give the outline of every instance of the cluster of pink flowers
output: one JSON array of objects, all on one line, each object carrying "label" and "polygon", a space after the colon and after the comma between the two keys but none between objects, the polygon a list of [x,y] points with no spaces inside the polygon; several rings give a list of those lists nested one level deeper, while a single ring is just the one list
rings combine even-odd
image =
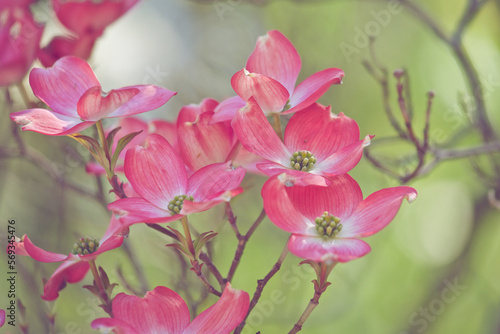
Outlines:
[{"label": "cluster of pink flowers", "polygon": [[103,0],[98,2],[91,0],[51,0],[52,9],[60,22],[68,31],[67,35],[54,37],[47,46],[41,47],[40,42],[44,29],[44,24],[36,22],[29,7],[35,1],[31,0],[0,0],[0,61],[0,87],[20,83],[37,57],[46,68],[53,65],[55,61],[65,56],[73,55],[86,60],[90,57],[94,46],[97,40],[103,33],[106,27],[119,18],[135,5],[139,0]]},{"label": "cluster of pink flowers", "polygon": [[[176,93],[160,87],[149,85],[137,85],[104,92],[89,65],[82,59],[72,56],[62,57],[50,69],[32,69],[29,78],[33,93],[51,109],[30,109],[12,113],[10,118],[24,129],[48,135],[66,135],[79,136],[79,132],[106,118],[119,118],[120,132],[108,128],[106,138],[113,138],[109,148],[103,148],[109,163],[89,163],[86,171],[97,174],[123,171],[128,182],[123,188],[125,195],[108,205],[114,216],[101,241],[83,238],[76,243],[73,252],[68,255],[49,252],[35,246],[27,236],[17,241],[17,253],[30,256],[39,262],[63,262],[45,285],[43,299],[54,300],[66,283],[80,282],[89,270],[89,263],[102,253],[119,247],[128,233],[130,225],[138,223],[168,223],[194,213],[205,211],[242,193],[241,183],[247,171],[268,177],[261,191],[265,211],[275,226],[291,234],[288,245],[290,251],[298,257],[319,263],[347,262],[366,255],[371,247],[360,239],[380,231],[394,218],[404,198],[410,201],[416,198],[417,192],[411,187],[383,188],[364,199],[358,183],[347,174],[360,161],[364,147],[370,144],[371,136],[361,138],[357,123],[342,113],[333,114],[330,108],[316,102],[332,85],[341,83],[344,72],[333,67],[316,73],[295,86],[301,67],[301,59],[291,42],[279,31],[270,31],[266,36],[260,37],[244,68],[232,76],[231,83],[237,95],[219,103],[212,99],[205,99],[198,105],[188,105],[181,109],[175,123],[159,120],[148,123],[131,116],[160,107]],[[114,317],[97,319],[92,324],[92,328],[107,328],[119,333],[230,333],[245,317],[249,307],[248,293],[233,288],[228,283],[219,301],[191,322],[186,304],[176,293],[165,287],[158,287],[141,298],[120,293],[113,299],[112,310]],[[103,1],[98,5],[88,1],[77,4],[53,0],[58,17],[65,26],[77,35],[76,39],[55,38],[48,47],[58,54],[72,48],[78,49],[79,42],[89,46],[106,26],[133,5],[136,1]],[[90,15],[99,6],[118,6],[103,12],[98,21],[72,20],[72,15]],[[293,113],[282,134],[280,116]],[[136,133],[125,147],[120,144],[130,133]],[[265,117],[273,117],[273,126]]]}]

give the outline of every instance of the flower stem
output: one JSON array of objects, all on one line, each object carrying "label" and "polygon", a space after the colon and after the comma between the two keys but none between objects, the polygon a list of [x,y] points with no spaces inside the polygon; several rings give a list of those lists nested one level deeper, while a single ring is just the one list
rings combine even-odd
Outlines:
[{"label": "flower stem", "polygon": [[109,317],[113,317],[113,314],[111,310],[111,302],[107,294],[107,292],[104,288],[101,278],[99,274],[94,260],[90,260],[89,263],[94,279],[99,290],[99,294],[101,298],[102,301],[106,307],[107,308],[102,308],[111,316]]},{"label": "flower stem", "polygon": [[32,103],[29,97],[26,89],[23,83],[21,82],[17,84],[17,86],[20,92],[22,98],[27,108],[31,108],[32,107]]},{"label": "flower stem", "polygon": [[109,162],[111,161],[109,149],[105,134],[104,128],[103,127],[102,120],[100,120],[96,122],[96,125],[98,133],[103,149]]},{"label": "flower stem", "polygon": [[185,235],[189,250],[193,256],[194,257],[195,256],[195,252],[193,242],[190,231],[189,227],[188,222],[187,216],[183,216],[181,219],[181,220]]},{"label": "flower stem", "polygon": [[235,219],[234,223],[230,223],[236,227],[235,231],[237,237],[239,241],[230,269],[227,276],[226,281],[231,282],[232,279],[240,262],[242,256],[247,243],[249,239],[266,216],[265,210],[263,208],[258,218],[254,222],[248,231],[245,235],[241,235],[238,230],[235,224]]},{"label": "flower stem", "polygon": [[313,297],[304,311],[300,318],[289,333],[290,334],[294,334],[300,331],[301,330],[304,323],[312,312],[316,307],[319,303],[319,300],[321,296],[322,292],[315,291],[315,293]]},{"label": "flower stem", "polygon": [[274,120],[273,127],[274,129],[282,141],[284,139],[281,127],[281,123],[280,114],[278,113],[273,113],[273,122]]},{"label": "flower stem", "polygon": [[309,260],[301,262],[310,264],[315,270],[317,275],[317,279],[313,280],[315,291],[314,295],[299,319],[292,329],[288,334],[294,334],[300,331],[303,325],[313,311],[319,303],[320,298],[330,284],[327,280],[329,275],[335,266],[336,266],[337,262],[330,263],[328,264],[324,262],[319,263],[314,263]]},{"label": "flower stem", "polygon": [[239,324],[234,333],[237,334],[241,333],[242,330],[246,324],[246,320],[255,306],[256,306],[262,294],[263,289],[272,277],[280,270],[281,266],[289,252],[288,245],[288,238],[285,246],[279,258],[272,268],[270,272],[262,279],[257,281],[258,285],[252,299],[246,316],[244,320]]}]

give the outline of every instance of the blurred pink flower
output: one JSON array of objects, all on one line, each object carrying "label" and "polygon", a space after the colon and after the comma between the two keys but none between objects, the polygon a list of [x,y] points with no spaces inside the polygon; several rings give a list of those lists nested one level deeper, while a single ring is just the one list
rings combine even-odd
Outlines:
[{"label": "blurred pink flower", "polygon": [[146,138],[144,146],[137,146],[127,151],[125,161],[125,174],[134,190],[141,197],[124,198],[109,204],[108,208],[114,212],[124,223],[129,224],[144,222],[148,223],[169,222],[178,220],[184,215],[204,211],[239,194],[243,191],[239,186],[245,174],[245,170],[241,167],[233,169],[231,162],[211,164],[200,169],[188,177],[184,163],[164,137],[154,134]]},{"label": "blurred pink flower", "polygon": [[6,318],[6,314],[5,310],[1,309],[0,310],[0,328],[5,324]]},{"label": "blurred pink flower", "polygon": [[44,67],[51,67],[59,59],[65,56],[75,56],[87,60],[91,54],[96,40],[102,35],[105,28],[120,17],[136,4],[140,0],[105,0],[97,2],[93,0],[52,0],[52,4],[56,15],[59,20],[65,27],[71,31],[71,35],[54,37],[48,45],[41,49],[38,56]]},{"label": "blurred pink flower", "polygon": [[232,122],[233,129],[243,145],[247,150],[268,160],[266,163],[256,164],[258,168],[265,174],[269,176],[285,172],[312,184],[325,185],[325,176],[343,174],[354,168],[361,158],[364,147],[370,144],[371,137],[367,135],[363,140],[359,140],[359,128],[356,122],[342,113],[336,115],[331,113],[331,108],[315,103],[299,113],[293,115],[287,125],[284,134],[284,143],[279,138],[253,98],[248,101],[246,107],[240,109]]},{"label": "blurred pink flower", "polygon": [[405,186],[382,189],[364,199],[360,188],[356,181],[346,174],[332,177],[329,185],[325,187],[313,186],[303,186],[292,176],[284,173],[270,178],[264,185],[262,189],[265,210],[271,221],[278,227],[293,234],[288,243],[289,250],[296,256],[318,262],[332,261],[347,262],[366,255],[371,249],[367,243],[359,239],[376,233],[390,223],[397,213],[404,198],[411,202],[416,199],[417,193],[415,189]]},{"label": "blurred pink flower", "polygon": [[138,0],[104,0],[100,1],[90,0],[52,0],[52,4],[57,17],[62,24],[71,31],[75,33],[79,36],[86,34],[92,34],[98,36],[102,34],[105,28],[124,14],[132,7],[140,1]]},{"label": "blurred pink flower", "polygon": [[36,57],[39,47],[40,39],[43,32],[44,26],[37,23],[34,20],[27,3],[22,2],[16,3],[9,1],[10,2],[0,4],[0,86],[7,86],[21,82],[31,66]]},{"label": "blurred pink flower", "polygon": [[33,131],[48,135],[66,135],[76,133],[87,128],[101,119],[134,115],[155,109],[163,105],[176,93],[160,87],[151,85],[141,85],[125,87],[105,93],[90,66],[83,60],[76,57],[68,56],[57,61],[52,68],[46,69],[34,68],[30,74],[30,84],[35,95],[49,106],[53,110],[39,109],[32,109],[11,113],[10,118],[25,130]]},{"label": "blurred pink flower", "polygon": [[153,291],[148,291],[144,298],[122,293],[118,294],[113,300],[112,309],[114,318],[102,318],[94,320],[91,325],[93,329],[107,329],[120,334],[154,334],[158,333],[181,334],[230,334],[246,316],[249,306],[249,295],[245,291],[233,289],[228,282],[220,299],[190,322],[190,315],[188,307],[183,299],[175,292],[163,286],[156,287]]},{"label": "blurred pink flower", "polygon": [[122,224],[119,220],[112,217],[108,228],[104,235],[98,243],[95,239],[90,242],[82,238],[74,245],[73,252],[68,255],[50,252],[44,250],[34,245],[26,234],[20,239],[18,239],[15,245],[16,249],[16,254],[29,256],[37,261],[46,263],[55,262],[62,262],[49,279],[44,286],[44,292],[41,298],[48,301],[55,300],[59,295],[59,291],[63,289],[67,283],[76,283],[82,280],[85,276],[90,268],[88,261],[94,260],[101,254],[107,251],[120,247],[124,239],[128,234],[128,226]]},{"label": "blurred pink flower", "polygon": [[48,45],[40,49],[38,53],[38,57],[43,66],[47,68],[53,66],[57,60],[65,56],[75,56],[85,60],[89,59],[97,38],[95,35],[87,34],[79,37],[67,36],[57,36],[52,39]]},{"label": "blurred pink flower", "polygon": [[231,85],[240,98],[247,102],[252,95],[265,114],[276,113],[286,114],[296,112],[305,108],[315,102],[328,90],[331,85],[341,83],[344,74],[342,70],[335,68],[329,68],[313,74],[296,87],[297,78],[301,69],[301,58],[292,44],[279,30],[268,31],[267,35],[259,37],[254,50],[247,61],[246,67],[235,74],[231,80]]}]

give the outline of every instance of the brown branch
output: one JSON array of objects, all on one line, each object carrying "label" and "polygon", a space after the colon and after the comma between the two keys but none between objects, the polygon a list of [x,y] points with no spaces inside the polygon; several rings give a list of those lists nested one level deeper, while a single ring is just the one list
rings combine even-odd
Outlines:
[{"label": "brown branch", "polygon": [[238,326],[235,330],[233,334],[239,334],[242,330],[246,324],[246,321],[254,307],[256,306],[262,294],[263,290],[271,278],[280,270],[281,266],[289,252],[288,245],[288,238],[285,246],[279,258],[270,271],[264,278],[257,281],[257,287],[255,292],[252,298],[247,314],[244,319]]},{"label": "brown branch", "polygon": [[242,256],[247,243],[249,239],[266,216],[265,210],[263,208],[261,212],[245,235],[241,235],[238,230],[237,232],[238,244],[231,266],[229,271],[227,275],[226,281],[231,282],[232,279],[240,262]]},{"label": "brown branch", "polygon": [[211,260],[208,254],[203,252],[201,252],[199,256],[199,258],[203,261],[207,268],[214,276],[218,282],[220,286],[221,290],[224,290],[226,283],[226,281],[221,274],[217,268]]},{"label": "brown branch", "polygon": [[301,330],[304,323],[312,312],[316,307],[319,303],[319,300],[322,294],[322,291],[315,291],[315,293],[313,297],[304,311],[300,318],[289,333],[290,334],[294,334],[300,331]]},{"label": "brown branch", "polygon": [[201,269],[201,265],[199,265],[198,261],[195,261],[192,265],[192,270],[196,273],[197,277],[201,280],[204,285],[209,293],[213,294],[216,296],[221,297],[222,293],[213,287],[203,273]]},{"label": "brown branch", "polygon": [[476,126],[486,143],[495,139],[496,135],[489,121],[486,110],[482,88],[477,72],[471,61],[469,56],[462,44],[461,39],[464,30],[482,7],[485,1],[470,0],[460,20],[456,30],[452,37],[448,37],[441,27],[439,27],[436,21],[432,18],[414,2],[409,0],[400,0],[400,2],[412,11],[416,17],[431,29],[435,35],[451,48],[465,75],[467,84],[475,100],[476,106]]}]

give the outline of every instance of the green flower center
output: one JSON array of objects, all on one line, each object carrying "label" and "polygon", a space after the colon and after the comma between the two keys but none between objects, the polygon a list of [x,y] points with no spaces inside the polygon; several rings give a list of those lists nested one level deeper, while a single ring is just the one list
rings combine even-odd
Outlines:
[{"label": "green flower center", "polygon": [[325,212],[322,216],[315,219],[316,229],[318,233],[323,239],[327,240],[336,237],[338,233],[342,230],[342,225],[339,218],[332,215],[327,212]]},{"label": "green flower center", "polygon": [[311,152],[303,150],[304,151],[300,151],[294,152],[290,160],[291,167],[296,170],[305,171],[310,171],[313,167],[316,162],[316,158],[311,153]]},{"label": "green flower center", "polygon": [[179,214],[182,209],[183,203],[186,199],[190,201],[194,200],[193,196],[183,195],[179,195],[174,197],[174,199],[169,202],[168,208],[172,216]]},{"label": "green flower center", "polygon": [[99,243],[96,239],[92,239],[88,237],[86,238],[80,238],[75,244],[74,242],[73,248],[71,252],[72,253],[76,255],[88,255],[94,253],[99,247]]}]

